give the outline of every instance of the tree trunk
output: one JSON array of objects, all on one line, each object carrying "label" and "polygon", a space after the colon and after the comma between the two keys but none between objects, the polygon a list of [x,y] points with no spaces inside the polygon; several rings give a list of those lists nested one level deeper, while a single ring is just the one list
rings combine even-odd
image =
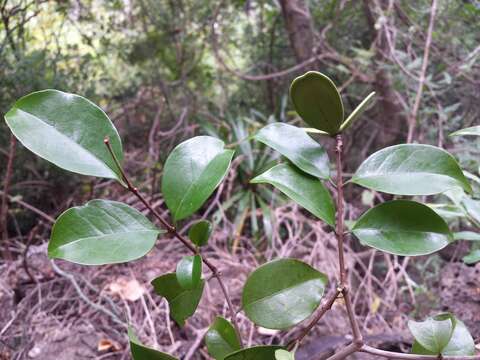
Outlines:
[{"label": "tree trunk", "polygon": [[[302,63],[312,58],[315,53],[315,38],[311,15],[306,1],[302,0],[280,0],[281,7],[286,29],[288,34],[291,46],[297,61],[297,63]],[[316,67],[315,62],[307,65],[308,68],[312,68]]]}]

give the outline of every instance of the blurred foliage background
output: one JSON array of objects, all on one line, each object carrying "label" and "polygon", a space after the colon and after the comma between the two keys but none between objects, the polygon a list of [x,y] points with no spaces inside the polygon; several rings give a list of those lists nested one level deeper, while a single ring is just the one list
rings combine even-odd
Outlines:
[{"label": "blurred foliage background", "polygon": [[[441,146],[452,152],[469,172],[478,177],[480,140],[447,137],[453,131],[480,123],[480,2],[476,0],[139,0],[0,0],[0,112],[4,115],[18,98],[33,91],[49,88],[80,94],[100,105],[112,119],[121,134],[126,152],[126,167],[155,200],[158,195],[162,163],[175,144],[196,134],[215,134],[236,148],[238,157],[234,161],[232,174],[220,190],[222,205],[216,200],[203,211],[203,217],[212,215],[216,224],[224,227],[232,254],[249,239],[254,250],[268,251],[276,218],[272,204],[283,206],[287,202],[280,195],[250,187],[248,181],[275,159],[261,145],[243,141],[267,122],[282,121],[300,124],[288,96],[289,85],[294,77],[308,70],[318,70],[330,76],[340,88],[348,115],[370,91],[377,91],[375,103],[349,131],[346,138],[347,172],[353,172],[362,160],[381,147],[409,141]],[[11,142],[10,133],[3,120],[0,124],[0,168],[2,203],[0,226],[3,242],[14,256],[25,251],[21,244],[37,239],[44,242],[48,237],[49,221],[69,206],[83,202],[93,197],[118,197],[121,190],[107,181],[90,179],[65,173]],[[436,258],[427,264],[416,264],[415,296],[425,294],[424,287],[440,270],[441,262]],[[375,202],[379,194],[348,188],[350,218]],[[413,291],[406,275],[400,298]],[[390,274],[385,268],[398,265],[395,260],[379,266],[378,272]],[[292,229],[286,226],[277,231],[292,237]],[[380,303],[377,296],[372,296],[376,313]],[[332,149],[333,143],[322,140],[327,149]]]}]

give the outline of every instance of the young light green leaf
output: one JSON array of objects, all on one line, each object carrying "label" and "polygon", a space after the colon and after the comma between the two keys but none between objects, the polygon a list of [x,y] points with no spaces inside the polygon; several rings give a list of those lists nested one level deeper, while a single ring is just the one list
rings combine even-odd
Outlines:
[{"label": "young light green leaf", "polygon": [[169,273],[156,278],[151,282],[157,294],[166,298],[169,304],[171,317],[181,326],[184,326],[185,320],[194,314],[203,294],[204,282],[202,279],[197,288],[191,290],[187,290],[181,287],[177,280],[176,273]]},{"label": "young light green leaf", "polygon": [[292,83],[290,90],[290,96],[297,112],[304,121],[312,127],[328,133],[331,135],[337,134],[344,119],[344,109],[341,97],[335,85],[330,78],[319,72],[310,71],[305,74],[296,78]]},{"label": "young light green leaf", "polygon": [[457,240],[477,241],[480,241],[480,233],[478,233],[470,231],[463,231],[459,232],[453,233],[454,239]]},{"label": "young light green leaf", "polygon": [[360,117],[371,103],[373,101],[375,94],[375,92],[371,92],[355,109],[342,124],[340,127],[340,132],[344,131],[353,124],[356,119]]},{"label": "young light green leaf", "polygon": [[210,355],[217,360],[223,360],[228,355],[241,349],[241,347],[235,330],[229,321],[221,317],[217,317],[213,324],[209,328],[205,336],[205,342]]},{"label": "young light green leaf", "polygon": [[303,129],[284,123],[274,123],[268,125],[263,128],[255,135],[255,139],[274,149],[290,160],[298,167],[305,172],[313,176],[324,179],[329,179],[329,160],[326,152],[321,145],[311,138]]},{"label": "young light green leaf", "polygon": [[284,329],[296,325],[311,315],[319,305],[328,281],[326,275],[316,270],[307,264],[297,260],[285,258],[277,260],[264,264],[250,274],[243,289],[242,298],[242,306],[248,318],[256,324],[269,329]]},{"label": "young light green leaf", "polygon": [[170,154],[165,164],[162,182],[162,192],[168,207],[175,221],[183,219],[191,215],[200,208],[220,183],[226,174],[230,165],[234,152],[230,150],[225,149],[223,141],[209,136],[197,136],[186,141],[178,145]]},{"label": "young light green leaf", "polygon": [[407,256],[414,256],[430,254],[443,248],[453,241],[453,237],[449,230],[448,226],[445,222],[437,213],[427,206],[413,201],[401,200],[395,200],[380,204],[364,213],[352,228],[353,233],[360,240],[362,244],[393,254]]},{"label": "young light green leaf", "polygon": [[480,124],[479,126],[475,126],[459,130],[450,134],[450,136],[465,136],[469,135],[474,136],[480,136]]},{"label": "young light green leaf", "polygon": [[476,224],[480,224],[480,200],[474,200],[470,198],[466,197],[464,197],[461,202],[466,211],[471,218]]},{"label": "young light green leaf", "polygon": [[5,116],[6,122],[13,133],[25,147],[37,155],[66,170],[85,175],[116,179],[123,184],[122,177],[109,152],[104,143],[104,138],[108,136],[114,153],[120,162],[123,158],[123,152],[120,138],[117,131],[108,117],[100,108],[88,100],[80,96],[55,90],[44,90],[32,93],[19,99]]},{"label": "young light green leaf", "polygon": [[289,164],[280,164],[275,166],[251,180],[251,183],[268,183],[274,186],[290,198],[319,218],[323,220],[329,225],[334,226],[335,222],[335,208],[332,197],[329,192],[319,180],[299,170],[295,167]]},{"label": "young light green leaf", "polygon": [[176,274],[177,280],[180,285],[183,289],[190,290],[197,288],[200,283],[201,279],[202,269],[202,259],[200,255],[196,255],[192,256],[187,256],[182,259],[177,265],[176,270]]},{"label": "young light green leaf", "polygon": [[275,360],[275,351],[283,348],[279,346],[257,346],[250,348],[239,350],[225,357],[225,360]]},{"label": "young light green leaf", "polygon": [[433,318],[429,318],[422,322],[418,322],[410,320],[408,323],[409,328],[416,341],[425,349],[435,354],[441,354],[452,336],[455,325],[453,317],[448,315],[444,316],[443,315]]},{"label": "young light green leaf", "polygon": [[69,209],[60,215],[53,227],[50,241],[48,247],[48,254],[50,258],[58,258],[85,265],[97,265],[127,262],[140,258],[151,250],[159,233],[164,232],[156,228],[147,218],[134,208],[119,202],[98,199],[90,201],[83,206],[75,207]]},{"label": "young light green leaf", "polygon": [[290,352],[286,350],[280,349],[275,351],[275,359],[278,360],[295,360],[295,356],[293,352]]},{"label": "young light green leaf", "polygon": [[415,341],[412,348],[412,353],[426,355],[459,356],[467,356],[474,355],[475,351],[475,347],[474,340],[463,322],[457,319],[451,313],[443,313],[422,322],[409,321],[408,326],[415,338]]},{"label": "young light green leaf", "polygon": [[469,254],[465,255],[462,259],[464,263],[469,264],[473,264],[479,262],[480,262],[480,249],[474,249],[476,250],[472,250]]},{"label": "young light green leaf", "polygon": [[192,242],[197,246],[203,246],[207,244],[213,229],[211,222],[204,220],[200,220],[192,225],[189,230],[188,236]]},{"label": "young light green leaf", "polygon": [[133,360],[176,360],[178,359],[167,354],[151,348],[144,345],[139,341],[132,328],[129,326],[128,333],[130,343],[130,347],[132,355]]},{"label": "young light green leaf", "polygon": [[442,149],[430,145],[410,144],[402,144],[385,148],[368,157],[361,165],[350,181],[360,185],[374,190],[397,195],[430,195],[444,192],[453,188],[461,187],[468,192],[472,192],[471,187],[455,159],[447,152]]}]

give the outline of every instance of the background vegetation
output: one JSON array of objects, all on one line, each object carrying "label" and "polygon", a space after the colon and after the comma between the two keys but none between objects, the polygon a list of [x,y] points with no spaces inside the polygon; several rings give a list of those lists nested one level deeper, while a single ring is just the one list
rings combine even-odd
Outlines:
[{"label": "background vegetation", "polygon": [[[295,207],[279,194],[251,187],[248,182],[275,158],[273,152],[259,158],[260,145],[243,140],[270,121],[301,123],[288,99],[288,87],[294,77],[310,68],[326,73],[340,86],[348,114],[371,91],[377,91],[376,101],[345,139],[349,155],[345,170],[352,173],[365,157],[383,146],[406,142],[419,142],[442,146],[457,156],[466,170],[478,177],[479,140],[447,137],[450,132],[480,123],[480,3],[475,0],[400,1],[386,0],[171,1],[167,0],[101,1],[0,0],[0,113],[5,114],[18,97],[47,87],[77,93],[99,104],[110,115],[124,140],[127,169],[150,195],[158,209],[166,211],[158,188],[164,160],[175,144],[195,134],[216,134],[236,149],[233,170],[209,204],[202,211],[202,216],[214,216],[216,228],[210,250],[231,266],[225,269],[237,296],[249,269],[273,257],[294,254],[333,272],[336,267],[332,236],[306,213],[290,211]],[[171,270],[183,251],[166,238],[148,258],[130,265],[86,269],[61,262],[51,263],[44,256],[52,219],[70,206],[107,195],[142,207],[110,181],[71,177],[14,143],[4,122],[0,123],[0,174],[2,178],[0,220],[2,259],[0,263],[0,358],[57,358],[60,351],[68,358],[127,358],[124,318],[136,324],[144,341],[160,345],[187,358],[203,358],[201,339],[215,311],[224,309],[213,285],[197,316],[183,331],[171,325],[164,301],[149,296],[148,281],[161,270]],[[476,339],[480,338],[480,311],[478,289],[479,265],[467,266],[461,260],[475,245],[461,242],[427,261],[382,255],[349,242],[355,287],[367,290],[368,297],[354,299],[357,312],[364,318],[365,329],[382,343],[409,343],[408,334],[401,333],[407,316],[422,316],[434,310],[451,310],[466,322]],[[303,357],[310,359],[321,356],[347,340],[337,336],[347,327],[335,318],[335,311],[324,320],[323,337],[313,337]],[[445,196],[428,198],[459,231],[476,228]],[[348,216],[353,219],[382,195],[347,187]],[[285,335],[246,327],[242,329],[255,342],[268,342]],[[330,151],[335,144],[321,140]],[[451,299],[462,295],[461,306]]]}]

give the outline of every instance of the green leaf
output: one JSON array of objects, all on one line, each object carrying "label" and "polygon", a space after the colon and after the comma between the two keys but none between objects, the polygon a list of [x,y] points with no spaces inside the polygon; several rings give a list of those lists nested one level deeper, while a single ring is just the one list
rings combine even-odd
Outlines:
[{"label": "green leaf", "polygon": [[472,189],[455,159],[447,152],[442,149],[430,145],[408,144],[403,144],[385,148],[368,157],[361,165],[350,181],[371,189],[387,193],[401,195],[430,195],[440,193],[459,186],[470,193]]},{"label": "green leaf", "polygon": [[472,264],[476,263],[480,261],[480,249],[477,249],[473,250],[468,254],[462,258],[463,262],[467,264]]},{"label": "green leaf", "polygon": [[123,152],[120,138],[117,131],[108,117],[100,108],[88,100],[80,96],[55,90],[44,90],[32,93],[18,100],[13,107],[5,116],[7,124],[13,133],[25,147],[37,155],[66,170],[81,174],[115,179],[123,183],[121,175],[104,143],[104,138],[109,137],[113,151],[120,162],[123,158]]},{"label": "green leaf", "polygon": [[206,346],[210,355],[217,360],[223,360],[228,355],[236,351],[242,349],[235,330],[229,321],[221,317],[217,317],[213,324],[209,328],[205,337]]},{"label": "green leaf", "polygon": [[295,79],[292,83],[290,90],[290,95],[296,111],[305,122],[314,128],[329,133],[331,136],[337,134],[344,119],[344,110],[341,97],[334,83],[327,76],[318,72],[310,71],[305,74]]},{"label": "green leaf", "polygon": [[165,353],[156,350],[146,346],[142,344],[134,333],[133,329],[130,326],[128,329],[128,334],[130,342],[130,347],[133,359],[136,360],[177,360],[177,358],[171,356]]},{"label": "green leaf", "polygon": [[280,349],[275,351],[275,359],[278,360],[295,360],[295,354],[286,350]]},{"label": "green leaf", "polygon": [[140,258],[151,250],[159,233],[165,232],[157,229],[147,218],[134,208],[119,202],[98,199],[90,201],[83,206],[74,207],[61,214],[53,226],[51,237],[48,247],[48,254],[50,258],[59,258],[80,264],[89,265],[97,265],[127,262]]},{"label": "green leaf", "polygon": [[463,322],[457,319],[451,313],[443,313],[429,318],[422,322],[409,321],[408,326],[415,339],[412,349],[412,353],[426,355],[461,356],[465,356],[474,355],[475,351],[475,345],[472,337]]},{"label": "green leaf", "polygon": [[450,136],[465,136],[469,135],[476,136],[480,136],[480,124],[479,126],[475,126],[459,130],[450,134]]},{"label": "green leaf", "polygon": [[204,220],[200,220],[192,225],[189,230],[188,236],[192,242],[197,246],[203,246],[207,244],[213,229],[211,222]]},{"label": "green leaf", "polygon": [[275,360],[275,351],[283,348],[279,346],[257,346],[249,348],[240,350],[229,355],[224,360]]},{"label": "green leaf", "polygon": [[290,160],[298,167],[305,172],[313,176],[324,179],[329,179],[329,160],[326,152],[323,147],[310,137],[303,129],[284,123],[274,123],[268,125],[263,128],[255,135],[255,139],[274,149]]},{"label": "green leaf", "polygon": [[463,231],[459,232],[453,233],[454,239],[457,240],[477,241],[480,241],[480,233],[478,233],[470,231]]},{"label": "green leaf", "polygon": [[273,185],[290,198],[316,216],[332,226],[335,224],[335,208],[332,197],[329,192],[321,182],[316,178],[302,172],[294,166],[287,164],[279,164],[268,170],[264,173],[251,180],[251,183],[267,183]]},{"label": "green leaf", "polygon": [[453,237],[449,230],[448,226],[445,222],[437,213],[427,206],[413,201],[401,200],[396,200],[380,204],[364,213],[355,224],[352,230],[356,237],[365,245],[393,254],[407,256],[414,256],[430,254],[443,248],[453,241]]},{"label": "green leaf", "polygon": [[352,125],[355,120],[360,117],[371,103],[373,101],[375,94],[375,92],[371,92],[355,109],[348,117],[345,121],[340,127],[340,132],[342,132]]},{"label": "green leaf", "polygon": [[418,322],[410,320],[408,326],[415,339],[423,348],[436,354],[440,354],[449,342],[454,330],[454,319],[450,316],[442,316],[444,315],[433,318],[429,318],[422,322]]},{"label": "green leaf", "polygon": [[177,265],[176,270],[176,274],[177,280],[180,285],[183,289],[190,290],[197,288],[200,283],[201,279],[202,269],[202,259],[200,255],[196,255],[192,256],[187,256],[182,259]]},{"label": "green leaf", "polygon": [[266,263],[250,274],[243,289],[242,300],[242,307],[249,319],[259,326],[271,329],[284,329],[296,325],[311,315],[319,305],[328,281],[326,275],[316,270],[307,264],[298,260],[285,258]]},{"label": "green leaf", "polygon": [[191,290],[187,290],[181,287],[177,280],[176,273],[169,273],[156,278],[151,282],[157,294],[166,298],[169,304],[171,317],[181,326],[184,326],[185,320],[194,314],[203,294],[204,285],[204,281],[202,280],[197,288]]},{"label": "green leaf", "polygon": [[466,197],[462,200],[462,204],[468,214],[472,219],[474,221],[478,224],[480,224],[480,201],[471,199],[471,198]]},{"label": "green leaf", "polygon": [[197,136],[186,141],[178,145],[170,154],[165,164],[162,182],[162,191],[167,205],[175,221],[183,219],[191,215],[200,208],[220,183],[226,174],[228,170],[234,151],[225,149],[224,144],[221,140],[208,136]]}]

